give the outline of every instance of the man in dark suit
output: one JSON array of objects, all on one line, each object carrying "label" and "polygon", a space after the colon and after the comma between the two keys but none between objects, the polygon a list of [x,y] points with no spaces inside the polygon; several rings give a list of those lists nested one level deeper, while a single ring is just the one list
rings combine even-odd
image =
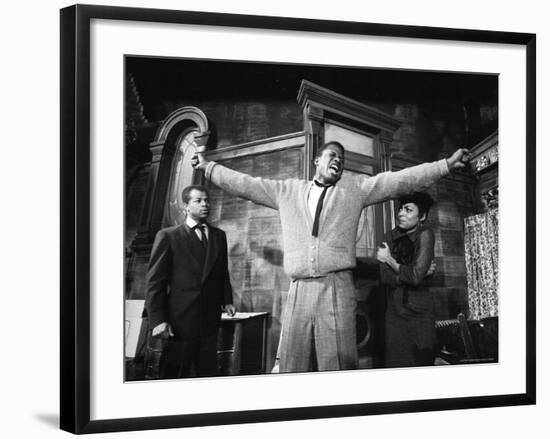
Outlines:
[{"label": "man in dark suit", "polygon": [[206,188],[197,184],[183,189],[182,198],[187,216],[185,223],[178,226],[162,229],[157,233],[153,246],[147,276],[147,294],[146,305],[153,337],[159,337],[166,340],[159,364],[159,378],[177,378],[195,376],[212,376],[217,374],[217,336],[222,308],[230,315],[234,315],[235,309],[232,303],[232,292],[228,271],[227,240],[223,231],[206,223],[209,213],[209,200]]}]

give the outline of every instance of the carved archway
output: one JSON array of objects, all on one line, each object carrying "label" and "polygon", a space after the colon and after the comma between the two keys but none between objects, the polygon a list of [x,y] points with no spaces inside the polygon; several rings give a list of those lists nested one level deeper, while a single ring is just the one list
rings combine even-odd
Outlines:
[{"label": "carved archway", "polygon": [[155,138],[151,145],[156,144],[165,144],[173,131],[177,126],[183,122],[194,125],[199,133],[203,133],[204,134],[208,132],[208,122],[206,116],[199,108],[192,106],[185,106],[177,109],[167,116],[157,131]]},{"label": "carved archway", "polygon": [[146,200],[142,214],[138,233],[132,244],[132,249],[147,253],[149,252],[156,232],[162,227],[165,207],[167,200],[174,159],[179,157],[178,149],[189,133],[194,133],[194,139],[198,146],[206,146],[210,135],[208,120],[206,116],[199,108],[192,106],[183,106],[170,113],[163,121],[157,130],[154,139],[150,144],[151,158],[149,180],[147,190]]}]

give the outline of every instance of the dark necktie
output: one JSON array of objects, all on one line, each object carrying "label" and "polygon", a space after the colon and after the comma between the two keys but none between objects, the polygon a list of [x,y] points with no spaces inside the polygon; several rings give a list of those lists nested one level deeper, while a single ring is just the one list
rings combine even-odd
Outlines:
[{"label": "dark necktie", "polygon": [[201,236],[201,243],[203,247],[203,248],[206,252],[208,246],[208,242],[205,229],[207,227],[204,225],[199,225],[195,226],[199,229]]},{"label": "dark necktie", "polygon": [[319,198],[316,209],[312,232],[312,236],[316,237],[318,236],[319,222],[320,216],[322,209],[324,200],[327,190],[331,185],[325,185],[314,180],[314,184],[319,187],[323,187],[323,190]]}]

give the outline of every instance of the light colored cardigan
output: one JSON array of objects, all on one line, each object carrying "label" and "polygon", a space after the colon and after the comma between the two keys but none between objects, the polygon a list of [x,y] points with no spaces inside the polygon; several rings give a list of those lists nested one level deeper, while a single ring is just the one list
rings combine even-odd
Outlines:
[{"label": "light colored cardigan", "polygon": [[396,172],[384,172],[372,177],[363,175],[345,176],[327,191],[320,219],[318,237],[312,236],[313,219],[308,208],[307,200],[311,182],[297,179],[273,180],[256,177],[234,171],[214,162],[209,163],[205,171],[205,177],[227,192],[279,211],[282,229],[285,273],[292,279],[299,279],[324,276],[331,272],[355,268],[356,262],[356,233],[362,209],[371,204],[377,203],[415,191],[425,190],[442,177],[449,174],[446,159],[437,162],[422,164]]}]

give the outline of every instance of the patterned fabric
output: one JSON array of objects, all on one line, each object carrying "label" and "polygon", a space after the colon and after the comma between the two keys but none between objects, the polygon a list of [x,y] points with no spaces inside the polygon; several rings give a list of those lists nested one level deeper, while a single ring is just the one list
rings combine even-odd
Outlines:
[{"label": "patterned fabric", "polygon": [[465,231],[465,258],[467,274],[468,288],[469,319],[478,319],[498,316],[498,285],[499,281],[498,250],[498,208],[482,214],[469,217],[464,219]]}]

